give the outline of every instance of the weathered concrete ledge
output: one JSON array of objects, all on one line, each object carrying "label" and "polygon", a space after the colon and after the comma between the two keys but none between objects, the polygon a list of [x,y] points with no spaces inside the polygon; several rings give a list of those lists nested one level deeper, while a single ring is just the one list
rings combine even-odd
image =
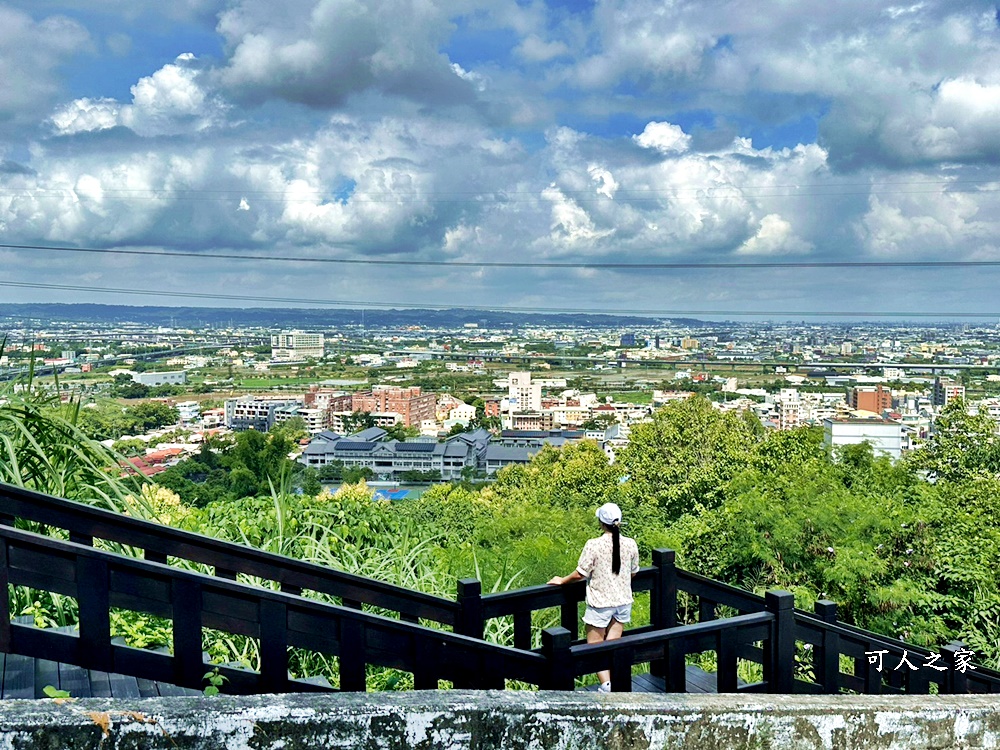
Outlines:
[{"label": "weathered concrete ledge", "polygon": [[1000,696],[838,696],[600,695],[591,693],[447,692],[141,699],[122,701],[95,699],[68,701],[4,701],[0,706],[0,749],[24,750],[148,748],[170,750],[206,749],[303,750],[346,748],[364,750],[441,749],[568,750],[572,749],[653,750],[680,748],[687,750],[846,749],[893,749],[1000,748]]}]

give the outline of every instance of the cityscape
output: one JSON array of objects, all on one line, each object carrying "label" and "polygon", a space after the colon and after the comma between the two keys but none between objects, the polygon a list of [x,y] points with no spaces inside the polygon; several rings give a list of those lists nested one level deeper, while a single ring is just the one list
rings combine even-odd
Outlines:
[{"label": "cityscape", "polygon": [[524,464],[544,446],[594,439],[613,461],[616,449],[627,445],[631,427],[647,421],[655,408],[699,394],[711,399],[715,409],[751,414],[768,431],[821,426],[828,447],[866,442],[895,460],[927,440],[943,407],[960,398],[970,414],[986,415],[1000,427],[1000,325],[869,323],[743,323],[669,320],[595,328],[554,324],[492,327],[472,310],[464,317],[481,319],[454,327],[422,326],[289,330],[265,327],[146,327],[139,323],[6,319],[0,378],[32,369],[65,400],[77,400],[87,409],[101,400],[148,398],[176,409],[176,422],[144,435],[115,435],[107,444],[143,444],[136,461],[150,476],[174,465],[199,448],[204,435],[247,430],[266,432],[292,418],[310,436],[293,458],[313,470],[332,464],[362,469],[369,481],[397,483],[402,479],[449,481],[475,476],[488,478],[510,463]]}]

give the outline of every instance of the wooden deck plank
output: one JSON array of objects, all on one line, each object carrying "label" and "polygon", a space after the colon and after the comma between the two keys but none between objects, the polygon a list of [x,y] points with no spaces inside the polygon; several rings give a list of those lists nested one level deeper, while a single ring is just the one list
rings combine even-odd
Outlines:
[{"label": "wooden deck plank", "polygon": [[33,699],[35,695],[35,667],[32,659],[23,655],[7,654],[4,665],[3,684],[3,699]]},{"label": "wooden deck plank", "polygon": [[202,694],[201,692],[193,689],[180,687],[173,685],[156,682],[160,697],[190,696]]},{"label": "wooden deck plank", "polygon": [[137,679],[132,676],[123,675],[115,673],[108,674],[111,693],[113,698],[136,698],[143,697],[140,691]]},{"label": "wooden deck plank", "polygon": [[137,678],[137,685],[141,697],[159,697],[159,692],[157,688],[157,683],[151,680],[141,678]]},{"label": "wooden deck plank", "polygon": [[58,664],[57,667],[59,678],[59,688],[69,693],[71,697],[78,698],[85,698],[92,697],[91,686],[88,671],[78,666],[65,664]]},{"label": "wooden deck plank", "polygon": [[35,687],[34,698],[42,698],[47,697],[44,692],[45,687],[49,686],[59,689],[59,678],[58,663],[45,659],[35,659],[34,662]]},{"label": "wooden deck plank", "polygon": [[109,674],[98,670],[89,670],[88,675],[90,685],[91,697],[100,697],[109,698],[113,697]]}]

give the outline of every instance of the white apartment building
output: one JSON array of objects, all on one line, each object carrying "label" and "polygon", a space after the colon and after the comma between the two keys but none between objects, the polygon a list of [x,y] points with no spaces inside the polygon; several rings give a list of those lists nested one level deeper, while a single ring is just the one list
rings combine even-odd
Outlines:
[{"label": "white apartment building", "polygon": [[175,407],[178,411],[179,421],[184,424],[189,424],[194,422],[199,418],[200,407],[199,403],[195,401],[176,402]]},{"label": "white apartment building", "polygon": [[541,382],[532,382],[530,372],[512,372],[509,377],[508,384],[508,408],[509,412],[537,411],[541,410]]},{"label": "white apartment building", "polygon": [[320,333],[310,333],[299,331],[290,331],[271,336],[272,360],[295,361],[310,358],[318,359],[323,357],[324,351],[324,335]]},{"label": "white apartment building", "polygon": [[778,429],[783,430],[790,430],[799,426],[802,422],[801,415],[802,405],[798,390],[793,388],[782,388],[775,400],[775,405]]},{"label": "white apartment building", "polygon": [[868,441],[876,454],[885,454],[896,460],[901,456],[903,443],[903,425],[899,422],[876,417],[874,418],[844,418],[824,420],[824,443],[829,449],[837,446],[859,444]]}]

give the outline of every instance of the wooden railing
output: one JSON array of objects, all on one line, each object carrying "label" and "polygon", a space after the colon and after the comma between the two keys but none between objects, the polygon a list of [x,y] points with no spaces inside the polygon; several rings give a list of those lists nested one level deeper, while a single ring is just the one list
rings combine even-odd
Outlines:
[{"label": "wooden railing", "polygon": [[[247,693],[320,689],[288,677],[289,647],[338,658],[341,690],[365,690],[367,665],[390,667],[413,673],[416,688],[436,688],[440,679],[465,688],[503,688],[509,679],[548,688],[571,689],[576,676],[610,668],[613,691],[629,691],[633,666],[647,662],[669,691],[684,691],[687,657],[714,651],[718,691],[815,692],[940,692],[1000,692],[1000,674],[977,665],[973,670],[962,660],[962,643],[944,646],[939,670],[922,665],[933,656],[930,651],[838,622],[833,602],[817,602],[815,613],[794,610],[791,594],[771,591],[764,597],[676,568],[673,550],[653,550],[653,565],[637,572],[633,590],[649,593],[650,624],[630,629],[622,640],[588,645],[578,640],[579,607],[585,596],[584,583],[535,587],[483,595],[479,580],[461,579],[453,601],[14,487],[0,484],[0,583],[73,597],[79,605],[79,636],[13,623],[7,597],[0,597],[0,650],[199,689],[209,668],[202,653],[202,628],[210,628],[258,640],[260,672],[222,667],[228,692]],[[122,646],[111,639],[110,614],[115,607],[170,620],[172,654]],[[512,648],[482,640],[489,620],[510,617],[514,623]],[[68,541],[14,528],[17,520],[63,530]],[[97,538],[142,551],[141,559],[93,547]],[[558,608],[560,626],[542,630],[535,612]],[[921,660],[921,670],[889,670],[905,651]],[[213,576],[167,563],[179,560],[210,567]],[[310,590],[335,597],[332,604],[301,596]],[[697,622],[679,622],[679,600],[688,616],[697,611]],[[880,674],[870,656],[884,650],[885,664]],[[253,585],[248,577],[276,583],[279,590]],[[750,666],[742,673],[759,677],[740,684],[739,662]]]},{"label": "wooden railing", "polygon": [[462,621],[459,603],[341,571],[265,552],[246,546],[223,541],[8,485],[0,484],[0,524],[13,526],[16,518],[65,531],[70,541],[91,546],[96,538],[143,550],[145,560],[164,564],[171,558],[213,567],[216,577],[233,580],[240,574],[276,582],[285,593],[298,594],[308,590],[339,598],[343,606],[359,609],[365,604],[398,613],[401,619],[413,622],[422,619],[461,630]]},{"label": "wooden railing", "polygon": [[[202,629],[210,628],[259,640],[260,672],[219,666],[220,673],[227,677],[226,692],[241,693],[285,692],[316,687],[288,679],[289,648],[298,648],[338,658],[340,690],[365,691],[368,664],[412,672],[416,688],[437,688],[440,679],[468,688],[503,688],[505,677],[541,686],[549,684],[546,661],[541,655],[353,609],[116,554],[7,527],[0,527],[0,583],[73,597],[79,604],[79,636],[12,622],[7,597],[0,597],[0,651],[149,679],[197,689],[204,686],[203,674],[217,666],[206,662],[202,649]],[[169,619],[173,653],[158,653],[112,642],[110,617],[112,607]]]}]

